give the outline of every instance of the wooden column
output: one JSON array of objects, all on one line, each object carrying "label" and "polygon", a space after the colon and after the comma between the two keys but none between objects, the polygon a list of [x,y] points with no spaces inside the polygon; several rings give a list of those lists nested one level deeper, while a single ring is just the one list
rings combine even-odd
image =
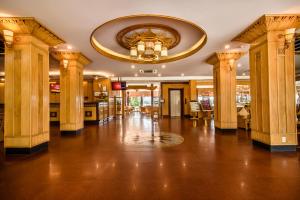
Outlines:
[{"label": "wooden column", "polygon": [[62,41],[32,18],[0,18],[0,31],[7,29],[14,31],[14,40],[12,45],[6,46],[5,51],[5,120],[4,147],[7,154],[22,153],[28,153],[47,148],[49,140],[49,51],[49,46],[61,43]]},{"label": "wooden column", "polygon": [[246,30],[234,39],[235,40],[250,43],[251,47],[249,52],[250,56],[251,99],[251,121],[252,137],[253,143],[266,147],[272,151],[296,151],[297,139],[295,89],[295,61],[294,43],[290,28],[300,27],[300,15],[296,16],[289,15],[287,16],[282,15],[278,16],[270,15],[262,17]]},{"label": "wooden column", "polygon": [[190,93],[190,99],[191,101],[195,101],[199,100],[197,98],[197,81],[195,80],[191,80],[189,81]]},{"label": "wooden column", "polygon": [[213,65],[214,95],[214,123],[216,128],[223,129],[237,129],[237,119],[236,96],[236,64],[235,60],[239,59],[243,54],[242,52],[232,52],[230,53],[216,53],[207,59],[207,63]]},{"label": "wooden column", "polygon": [[84,126],[84,108],[83,85],[83,71],[84,65],[90,64],[90,60],[80,53],[74,52],[53,52],[52,55],[60,61],[60,130],[62,134],[75,134],[79,133]]}]

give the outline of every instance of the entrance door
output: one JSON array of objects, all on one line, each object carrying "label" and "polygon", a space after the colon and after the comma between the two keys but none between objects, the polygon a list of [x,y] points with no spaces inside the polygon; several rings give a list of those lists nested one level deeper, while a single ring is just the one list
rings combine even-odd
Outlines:
[{"label": "entrance door", "polygon": [[173,117],[181,117],[181,90],[170,90],[170,116]]}]

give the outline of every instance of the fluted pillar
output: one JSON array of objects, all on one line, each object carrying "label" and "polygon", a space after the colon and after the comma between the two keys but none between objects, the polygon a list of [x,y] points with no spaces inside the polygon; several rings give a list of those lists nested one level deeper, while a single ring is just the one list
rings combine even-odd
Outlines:
[{"label": "fluted pillar", "polygon": [[4,147],[7,154],[16,153],[30,153],[47,147],[49,139],[49,50],[49,46],[55,45],[64,42],[32,18],[0,18],[0,30],[9,30],[13,32],[13,43],[6,44],[5,53],[5,108]]},{"label": "fluted pillar", "polygon": [[61,52],[53,52],[52,55],[60,61],[60,130],[62,134],[75,134],[79,133],[84,126],[84,107],[83,84],[83,70],[84,66],[90,63],[90,60],[80,53],[74,52]]},{"label": "fluted pillar", "polygon": [[216,128],[223,129],[237,129],[237,119],[236,96],[236,60],[240,58],[244,53],[240,52],[219,52],[221,53],[216,53],[211,56],[207,59],[207,63],[213,65],[213,71],[214,93],[214,123]]},{"label": "fluted pillar", "polygon": [[252,44],[249,52],[250,58],[251,97],[251,134],[253,143],[263,146],[273,151],[296,151],[297,139],[295,89],[295,69],[294,34],[294,28],[300,27],[300,15],[264,15],[233,40]]}]

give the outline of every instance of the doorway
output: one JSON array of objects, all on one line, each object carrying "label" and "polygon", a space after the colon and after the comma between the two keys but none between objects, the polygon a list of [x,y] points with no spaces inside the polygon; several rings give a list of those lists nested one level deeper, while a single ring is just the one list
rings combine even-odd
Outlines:
[{"label": "doorway", "polygon": [[183,93],[181,89],[170,89],[169,92],[169,109],[170,117],[181,117],[183,113],[182,110],[183,112],[182,92]]}]

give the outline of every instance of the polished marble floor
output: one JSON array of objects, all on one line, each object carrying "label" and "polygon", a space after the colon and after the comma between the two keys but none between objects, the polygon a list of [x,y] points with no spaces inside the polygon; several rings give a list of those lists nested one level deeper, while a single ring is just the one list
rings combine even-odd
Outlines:
[{"label": "polished marble floor", "polygon": [[[117,120],[103,126],[90,125],[86,127],[80,135],[74,136],[60,136],[58,127],[51,127],[51,138],[48,151],[29,156],[14,156],[4,157],[2,148],[0,163],[0,199],[44,199],[85,199],[96,199],[107,200],[111,199],[150,200],[162,199],[179,200],[214,199],[254,199],[271,199],[300,200],[300,153],[271,153],[263,149],[251,146],[250,133],[239,129],[236,133],[223,133],[215,131],[212,123],[209,128],[201,124],[198,128],[193,128],[190,119],[163,119],[153,127],[150,119],[136,114],[127,117],[123,120]],[[163,146],[153,145],[149,142],[136,144],[129,142],[131,136],[147,137],[162,132],[181,136],[185,140],[180,144]]]}]

